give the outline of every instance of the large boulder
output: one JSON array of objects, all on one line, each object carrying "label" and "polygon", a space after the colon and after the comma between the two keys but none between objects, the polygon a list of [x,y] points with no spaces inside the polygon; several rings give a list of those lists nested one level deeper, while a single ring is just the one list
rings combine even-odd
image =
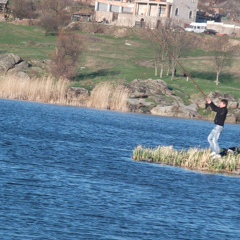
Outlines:
[{"label": "large boulder", "polygon": [[0,74],[6,74],[8,70],[14,68],[16,64],[20,63],[23,60],[18,56],[14,54],[10,53],[8,54],[0,55]]},{"label": "large boulder", "polygon": [[238,108],[239,104],[239,100],[238,100],[234,97],[229,94],[225,94],[215,91],[217,92],[211,92],[209,95],[209,96],[213,101],[216,105],[220,105],[219,104],[222,98],[223,99],[227,99],[228,101],[228,107],[229,109],[233,109]]},{"label": "large boulder", "polygon": [[15,76],[19,78],[29,79],[31,75],[31,77],[35,77],[44,73],[49,72],[49,61],[47,60],[43,61],[39,60],[32,60],[29,62],[26,61],[17,55],[10,53],[6,54],[0,55],[0,75],[10,75]]},{"label": "large boulder", "polygon": [[130,111],[134,112],[145,113],[150,113],[152,108],[156,107],[157,105],[164,106],[170,106],[174,104],[174,102],[178,102],[182,104],[183,104],[183,102],[179,97],[175,96],[174,92],[169,89],[167,85],[164,81],[159,79],[157,80],[148,79],[146,80],[142,80],[136,79],[127,86],[129,90],[129,95],[128,104]]},{"label": "large boulder", "polygon": [[34,59],[30,60],[30,62],[32,66],[40,68],[45,70],[49,70],[50,68],[49,66],[51,62],[50,60],[43,60]]},{"label": "large boulder", "polygon": [[130,93],[130,98],[146,98],[150,96],[157,95],[173,95],[174,93],[170,90],[168,88],[167,84],[162,80],[154,80],[150,79],[146,80],[142,80],[136,79],[128,86]]},{"label": "large boulder", "polygon": [[151,114],[155,115],[166,116],[171,116],[171,117],[175,116],[175,113],[176,105],[166,106],[161,106],[159,105],[157,106],[152,109],[151,108],[151,112],[150,110]]},{"label": "large boulder", "polygon": [[15,74],[17,75],[18,72],[23,72],[27,70],[29,66],[28,62],[24,61],[22,61],[14,65],[14,67],[8,70],[7,73],[8,74],[12,75]]},{"label": "large boulder", "polygon": [[150,112],[155,115],[166,116],[176,117],[187,118],[193,118],[200,117],[200,115],[198,113],[198,108],[196,104],[192,104],[188,106],[182,105],[184,104],[178,104],[177,102],[170,106],[161,106],[159,105],[153,108]]},{"label": "large boulder", "polygon": [[147,113],[149,113],[149,109],[153,108],[156,105],[152,102],[148,101],[148,99],[142,98],[129,98],[128,101],[128,107],[130,112]]},{"label": "large boulder", "polygon": [[201,109],[206,109],[207,105],[207,103],[205,99],[201,98],[202,99],[197,99],[195,102],[196,105]]}]

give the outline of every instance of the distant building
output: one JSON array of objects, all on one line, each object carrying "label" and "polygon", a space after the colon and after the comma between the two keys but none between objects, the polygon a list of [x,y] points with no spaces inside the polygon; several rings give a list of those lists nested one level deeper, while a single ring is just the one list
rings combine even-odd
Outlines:
[{"label": "distant building", "polygon": [[93,12],[90,8],[89,10],[82,10],[78,12],[75,12],[72,16],[72,21],[88,22],[92,21],[93,16],[94,14],[94,10]]},{"label": "distant building", "polygon": [[0,0],[0,11],[2,11],[6,12],[8,8],[9,1],[7,0]]},{"label": "distant building", "polygon": [[176,22],[180,25],[188,24],[195,21],[198,3],[198,0],[96,0],[95,5],[95,16],[96,20],[100,22],[103,19],[107,19],[109,23],[111,23],[122,26],[135,26],[138,22],[142,23],[143,22],[148,24],[152,27],[156,26],[158,21],[165,19],[170,19]]}]

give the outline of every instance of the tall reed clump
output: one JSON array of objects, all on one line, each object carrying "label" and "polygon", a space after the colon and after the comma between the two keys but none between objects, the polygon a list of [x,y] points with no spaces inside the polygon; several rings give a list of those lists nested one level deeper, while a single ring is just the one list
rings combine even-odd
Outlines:
[{"label": "tall reed clump", "polygon": [[113,83],[107,82],[102,82],[98,84],[97,84],[91,93],[87,106],[89,107],[101,109],[107,109],[121,111],[129,111],[128,107],[127,102],[129,94],[128,89],[125,87],[121,85],[114,85]]},{"label": "tall reed clump", "polygon": [[3,98],[15,99],[41,102],[59,104],[66,104],[66,96],[67,90],[69,86],[68,82],[62,79],[57,80],[57,82],[54,78],[47,76],[49,77],[42,77],[41,79],[37,78],[30,79],[16,78],[16,76],[7,76],[0,79],[0,97]]},{"label": "tall reed clump", "polygon": [[188,150],[177,151],[171,146],[160,146],[154,149],[149,148],[145,148],[141,146],[137,146],[133,151],[133,159],[137,161],[146,161],[164,164],[168,165],[181,167],[194,170],[198,170],[202,171],[230,173],[236,174],[240,175],[240,154],[230,154],[221,158],[217,158],[215,159],[210,157],[210,150],[203,150],[195,148],[192,148]]}]

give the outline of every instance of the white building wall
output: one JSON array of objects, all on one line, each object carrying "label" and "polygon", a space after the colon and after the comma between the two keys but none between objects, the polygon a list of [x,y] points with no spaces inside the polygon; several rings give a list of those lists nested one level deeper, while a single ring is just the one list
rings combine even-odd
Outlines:
[{"label": "white building wall", "polygon": [[[104,18],[106,18],[111,24],[113,20],[117,25],[130,25],[128,26],[134,25],[135,20],[139,17],[151,22],[151,25],[155,20],[155,26],[157,21],[161,18],[166,18],[168,15],[170,19],[178,22],[178,25],[184,26],[184,24],[190,23],[195,21],[198,3],[198,0],[166,0],[165,4],[157,1],[151,1],[145,0],[139,1],[135,5],[131,0],[130,3],[127,1],[114,1],[96,0],[95,10],[96,12],[96,20],[98,21]],[[117,18],[112,19],[113,13],[119,13]],[[127,12],[131,15],[126,17],[125,15],[121,16],[121,15]],[[169,13],[168,9],[170,9],[170,16]],[[128,11],[122,11],[126,9]],[[132,16],[132,22],[130,19]],[[126,20],[126,22],[123,21]]]},{"label": "white building wall", "polygon": [[196,20],[196,16],[198,4],[198,0],[172,0],[172,4],[171,13],[170,17],[175,20],[178,20],[179,22],[190,23],[195,21]]}]

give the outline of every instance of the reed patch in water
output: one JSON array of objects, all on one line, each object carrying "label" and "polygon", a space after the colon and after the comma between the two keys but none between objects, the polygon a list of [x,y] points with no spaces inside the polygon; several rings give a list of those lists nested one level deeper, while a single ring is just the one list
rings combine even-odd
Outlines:
[{"label": "reed patch in water", "polygon": [[142,147],[143,146],[137,146],[133,151],[133,159],[136,161],[146,161],[150,162],[163,164],[185,168],[193,170],[205,171],[214,172],[219,172],[236,174],[240,174],[240,154],[230,154],[221,158],[217,158],[215,159],[210,157],[210,150],[204,150],[196,148],[192,148],[188,150],[184,150],[178,151],[171,146],[159,146],[155,149]]}]

